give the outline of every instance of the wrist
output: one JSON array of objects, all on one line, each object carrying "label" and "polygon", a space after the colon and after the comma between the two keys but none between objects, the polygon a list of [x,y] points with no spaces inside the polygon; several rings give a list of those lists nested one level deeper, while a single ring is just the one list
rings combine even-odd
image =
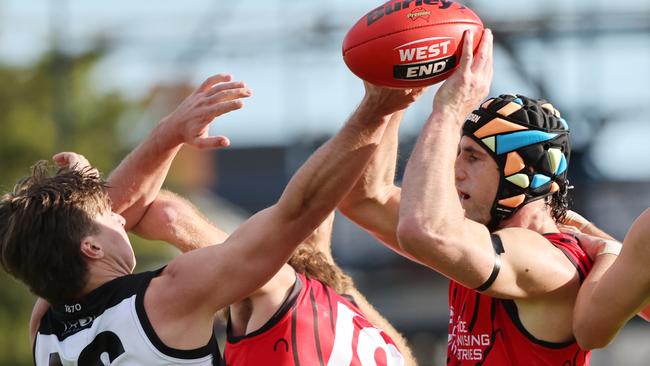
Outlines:
[{"label": "wrist", "polygon": [[460,129],[463,125],[465,120],[466,114],[461,111],[453,108],[444,107],[442,108],[434,108],[430,115],[429,120],[434,121],[436,126],[442,126],[451,128],[456,129]]},{"label": "wrist", "polygon": [[457,118],[459,124],[463,124],[468,114],[474,109],[474,105],[463,104],[455,103],[443,103],[435,101],[434,102],[432,114],[438,113],[447,116],[453,116]]},{"label": "wrist", "polygon": [[178,129],[170,119],[168,115],[162,119],[154,128],[151,133],[151,137],[156,141],[164,148],[168,148],[170,149],[182,145],[184,141],[183,136],[179,133]]},{"label": "wrist", "polygon": [[389,122],[392,112],[388,111],[381,103],[368,97],[364,97],[356,112],[357,116],[361,118],[362,122],[366,123],[374,121],[381,122]]},{"label": "wrist", "polygon": [[619,242],[613,240],[609,240],[603,239],[603,243],[599,247],[595,255],[595,257],[597,257],[604,254],[612,254],[617,256],[619,255],[622,248],[622,244]]}]

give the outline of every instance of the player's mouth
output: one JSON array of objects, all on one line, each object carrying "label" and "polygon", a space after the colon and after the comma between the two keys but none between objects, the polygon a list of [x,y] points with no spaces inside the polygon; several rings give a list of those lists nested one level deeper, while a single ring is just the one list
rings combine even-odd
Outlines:
[{"label": "player's mouth", "polygon": [[462,202],[469,199],[470,197],[470,195],[464,192],[460,191],[458,191],[458,196],[461,202]]}]

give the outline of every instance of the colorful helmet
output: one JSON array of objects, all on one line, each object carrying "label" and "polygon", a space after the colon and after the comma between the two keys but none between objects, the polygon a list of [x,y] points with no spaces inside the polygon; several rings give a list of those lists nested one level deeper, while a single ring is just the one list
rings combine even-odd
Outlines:
[{"label": "colorful helmet", "polygon": [[570,154],[569,131],[568,125],[557,110],[548,101],[530,99],[524,96],[506,94],[486,101],[476,110],[469,115],[463,127],[463,135],[470,137],[485,149],[495,160],[499,168],[501,178],[496,197],[491,210],[491,222],[487,225],[491,229],[496,229],[501,221],[511,216],[521,207],[530,202],[553,194],[558,191],[565,192],[568,185],[567,171]]}]

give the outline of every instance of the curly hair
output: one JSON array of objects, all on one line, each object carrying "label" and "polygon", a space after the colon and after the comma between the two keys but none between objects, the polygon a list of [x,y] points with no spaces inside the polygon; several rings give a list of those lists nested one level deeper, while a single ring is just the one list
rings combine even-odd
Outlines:
[{"label": "curly hair", "polygon": [[4,194],[0,199],[0,264],[5,271],[25,283],[33,293],[53,303],[75,298],[80,294],[87,282],[88,272],[87,265],[80,252],[80,245],[83,238],[97,233],[100,229],[93,221],[96,216],[110,210],[110,200],[107,193],[105,182],[101,180],[97,171],[90,168],[82,170],[60,169],[51,177],[49,164],[45,161],[39,161],[32,168],[32,174],[17,183],[12,192]]},{"label": "curly hair", "polygon": [[556,192],[547,198],[546,203],[551,208],[551,212],[554,219],[556,223],[562,223],[565,221],[567,212],[569,209],[571,204],[571,200],[568,192],[570,188],[568,181],[567,180],[566,184],[559,184],[560,189]]},{"label": "curly hair", "polygon": [[344,294],[353,288],[353,282],[350,276],[347,275],[336,265],[327,260],[326,256],[314,246],[306,244],[300,244],[294,252],[288,262],[298,273],[304,274],[312,278],[316,279],[330,287],[340,294]]}]

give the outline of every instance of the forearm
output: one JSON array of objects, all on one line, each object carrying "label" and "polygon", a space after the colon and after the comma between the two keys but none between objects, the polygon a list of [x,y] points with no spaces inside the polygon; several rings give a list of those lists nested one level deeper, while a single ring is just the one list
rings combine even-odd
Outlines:
[{"label": "forearm", "polygon": [[349,191],[361,174],[378,145],[389,117],[377,110],[375,105],[362,102],[359,108],[355,111],[341,131],[331,140],[316,151],[310,158],[296,173],[287,186],[278,204],[287,215],[308,219],[309,215],[304,215],[305,209],[313,213],[314,222],[312,227],[317,226],[328,213],[332,211]]},{"label": "forearm", "polygon": [[335,265],[332,255],[331,250],[331,239],[335,214],[333,211],[314,231],[308,238],[303,241],[303,244],[311,246],[324,255],[327,261],[331,264]]},{"label": "forearm", "polygon": [[564,222],[565,225],[573,226],[581,232],[590,235],[609,240],[617,240],[610,235],[599,228],[594,224],[585,218],[581,215],[574,211],[568,210]]},{"label": "forearm", "polygon": [[611,254],[605,254],[597,257],[589,274],[580,288],[576,301],[574,313],[573,328],[576,339],[583,349],[601,348],[607,345],[614,337],[627,320],[627,317],[617,317],[613,312],[616,306],[612,306],[612,302],[615,297],[611,292],[603,292],[602,287],[608,284],[601,284],[601,280],[613,264],[617,257]]},{"label": "forearm", "polygon": [[385,191],[394,186],[395,173],[398,153],[399,139],[399,129],[404,112],[403,110],[391,115],[380,143],[375,153],[368,164],[362,175],[346,198],[364,198],[368,197],[380,200],[385,195]]},{"label": "forearm", "polygon": [[392,115],[377,150],[368,164],[361,177],[350,192],[341,203],[338,208],[343,214],[358,225],[365,229],[379,240],[398,252],[402,252],[397,242],[396,230],[399,216],[399,206],[401,191],[394,183],[398,148],[398,132],[404,111],[398,111]]},{"label": "forearm", "polygon": [[[417,257],[424,255],[429,250],[428,246],[422,246],[420,242],[416,237],[422,233],[433,237],[443,237],[457,230],[464,219],[464,212],[460,203],[454,180],[454,167],[460,135],[460,124],[463,117],[449,111],[434,111],[424,126],[406,169],[402,192],[402,199],[400,209],[400,240],[404,237],[409,248],[409,252]],[[408,239],[413,233],[412,241]]]},{"label": "forearm", "polygon": [[188,201],[177,195],[163,190],[150,206],[140,221],[131,231],[146,239],[164,241],[173,245],[182,252],[186,252],[225,241],[228,235],[214,225]]},{"label": "forearm", "polygon": [[174,158],[183,143],[180,139],[176,139],[169,123],[164,119],[154,129],[144,141],[124,159],[108,178],[109,192],[112,202],[114,211],[124,216],[127,222],[126,226],[127,230],[138,224],[148,207],[158,194]]},{"label": "forearm", "polygon": [[239,109],[244,105],[242,99],[251,96],[251,91],[241,82],[233,82],[231,76],[226,74],[219,74],[208,78],[171,113],[157,125],[146,140],[127,156],[109,178],[110,192],[114,211],[123,215],[127,221],[126,229],[135,226],[144,214],[148,206],[156,197],[170,167],[172,160],[184,142],[199,148],[215,148],[228,146],[229,140],[223,136],[209,136],[208,131],[210,123],[218,116]]}]

